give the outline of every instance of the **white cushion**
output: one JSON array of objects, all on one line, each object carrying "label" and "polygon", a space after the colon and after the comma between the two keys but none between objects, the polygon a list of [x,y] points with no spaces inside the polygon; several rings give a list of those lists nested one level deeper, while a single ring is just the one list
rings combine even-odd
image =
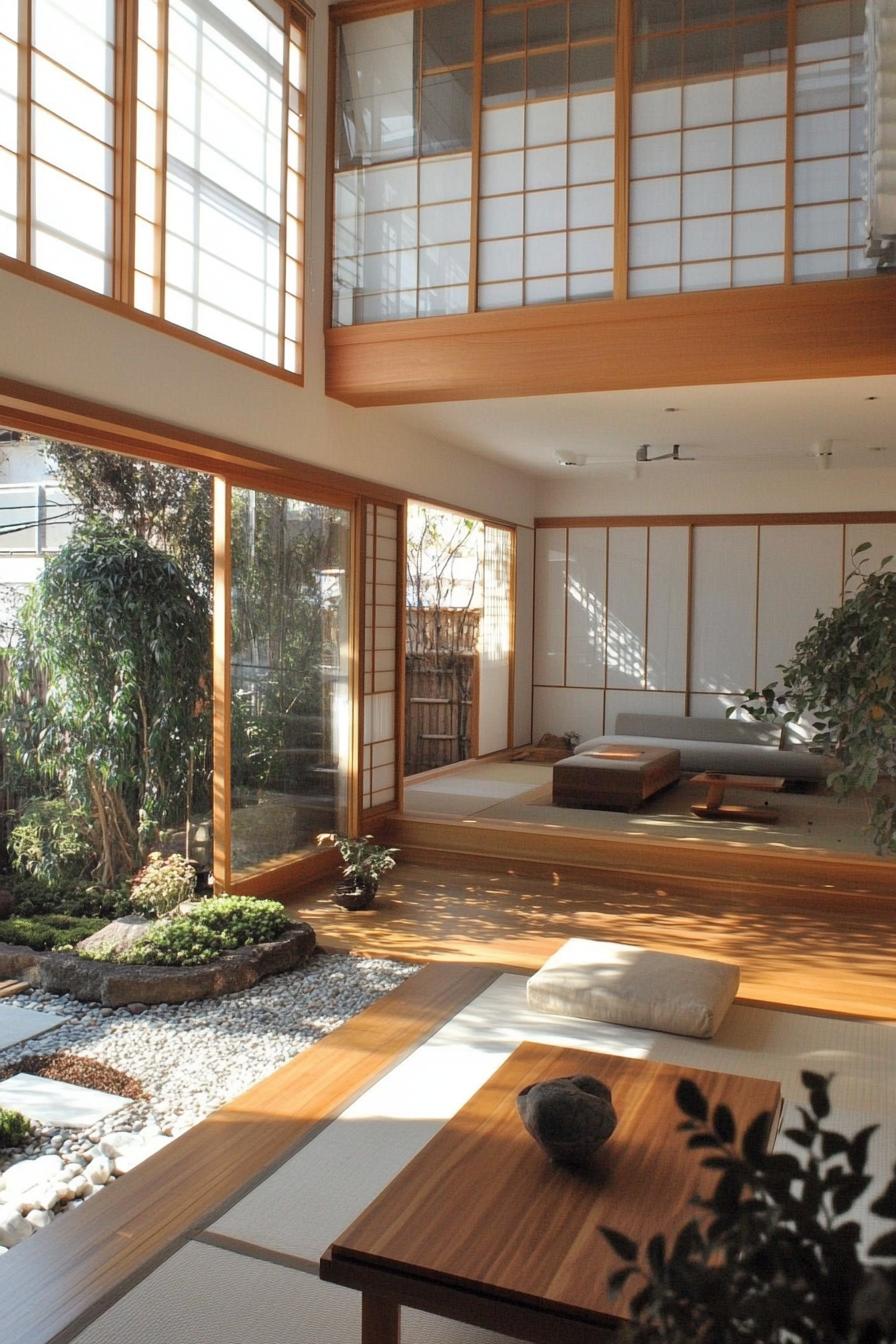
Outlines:
[{"label": "white cushion", "polygon": [[682,1035],[707,1038],[714,1036],[735,996],[739,983],[739,967],[734,964],[653,951],[631,945],[571,938],[527,982],[528,1006],[539,1011]]}]

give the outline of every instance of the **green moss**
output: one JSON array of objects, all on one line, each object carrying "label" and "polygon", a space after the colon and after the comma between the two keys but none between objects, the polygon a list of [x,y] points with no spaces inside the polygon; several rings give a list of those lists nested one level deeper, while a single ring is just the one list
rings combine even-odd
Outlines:
[{"label": "green moss", "polygon": [[[203,901],[186,915],[158,921],[140,941],[116,959],[129,964],[176,966],[203,965],[241,947],[275,940],[283,934],[289,925],[288,917],[280,903],[244,897],[223,896]],[[101,951],[93,957],[100,960],[116,960],[114,956]]]},{"label": "green moss", "polygon": [[0,1108],[0,1150],[22,1147],[29,1140],[31,1131],[29,1121],[20,1113],[14,1110],[4,1108]]},{"label": "green moss", "polygon": [[65,915],[43,915],[31,917],[14,916],[0,923],[0,943],[27,946],[37,950],[57,950],[70,947],[104,927],[107,921],[103,918],[81,918]]}]

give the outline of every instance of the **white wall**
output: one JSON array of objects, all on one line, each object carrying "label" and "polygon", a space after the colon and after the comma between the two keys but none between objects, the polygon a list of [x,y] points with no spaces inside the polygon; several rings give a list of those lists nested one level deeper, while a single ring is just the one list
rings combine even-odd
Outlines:
[{"label": "white wall", "polygon": [[[840,523],[758,524],[695,525],[691,547],[687,527],[671,524],[594,527],[550,527],[536,529],[535,603],[533,737],[572,730],[587,738],[614,731],[616,717],[621,711],[718,717],[749,688],[776,680],[776,666],[789,660],[796,643],[811,627],[817,610],[828,611],[840,601],[851,570],[850,553],[860,542],[871,541],[870,564],[896,552],[896,524]],[[580,617],[584,606],[591,614],[586,621]]]},{"label": "white wall", "polygon": [[597,468],[568,469],[563,475],[540,479],[536,512],[539,517],[600,516],[687,515],[720,513],[809,512],[888,509],[896,504],[896,468],[817,468],[812,465],[790,468],[766,461],[721,467],[697,463],[661,463],[640,468],[638,479]]}]

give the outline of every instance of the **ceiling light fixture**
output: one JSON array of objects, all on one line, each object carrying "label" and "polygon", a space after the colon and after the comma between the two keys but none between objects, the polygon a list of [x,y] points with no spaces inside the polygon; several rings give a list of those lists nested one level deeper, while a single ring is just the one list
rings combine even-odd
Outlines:
[{"label": "ceiling light fixture", "polygon": [[683,457],[680,453],[681,444],[672,444],[671,452],[655,454],[652,458],[649,454],[651,444],[642,444],[636,449],[635,460],[639,464],[656,462],[665,460],[682,461],[695,461],[694,457]]}]

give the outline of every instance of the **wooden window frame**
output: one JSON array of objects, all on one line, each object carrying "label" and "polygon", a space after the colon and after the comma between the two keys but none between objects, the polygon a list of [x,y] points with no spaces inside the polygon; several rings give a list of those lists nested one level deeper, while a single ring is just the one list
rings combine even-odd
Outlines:
[{"label": "wooden window frame", "polygon": [[[794,154],[797,0],[769,0],[768,11],[687,25],[681,23],[667,30],[641,34],[634,33],[635,0],[616,0],[616,35],[593,39],[574,39],[568,32],[566,42],[537,48],[537,54],[615,43],[614,88],[616,93],[612,289],[608,294],[580,300],[570,296],[571,273],[567,255],[564,278],[566,298],[535,306],[523,302],[510,308],[481,308],[478,293],[479,213],[479,181],[482,159],[480,133],[482,114],[482,88],[486,67],[505,61],[527,58],[529,51],[525,34],[521,49],[487,56],[482,43],[485,15],[520,10],[525,14],[533,6],[514,0],[486,9],[484,0],[474,0],[472,176],[469,292],[466,312],[437,318],[418,316],[333,327],[333,222],[336,173],[332,133],[328,149],[327,275],[325,304],[328,347],[349,344],[346,333],[425,323],[461,322],[488,315],[617,302],[642,304],[667,295],[630,294],[630,179],[631,111],[636,46],[670,37],[681,39],[693,33],[744,30],[778,18],[785,26],[785,56],[773,66],[756,67],[759,74],[771,68],[785,70],[788,94],[784,117],[786,143],[782,158],[773,161],[784,165],[785,197],[780,207],[784,215],[783,279],[757,286],[733,284],[716,289],[674,291],[674,297],[689,298],[695,294],[733,294],[756,288],[786,289],[798,284],[802,288],[815,283],[841,283],[855,278],[863,282],[873,277],[850,274],[831,281],[794,280]],[[329,103],[331,127],[336,115],[335,54],[340,26],[365,18],[423,10],[448,0],[343,0],[331,7],[331,61]],[[638,88],[665,87],[671,81],[653,81]],[[500,106],[520,106],[518,98]],[[517,283],[524,287],[527,279],[524,273]],[[734,219],[733,204],[727,214]],[[732,254],[723,259],[733,264]],[[534,100],[523,98],[523,106]]]},{"label": "wooden window frame", "polygon": [[[156,314],[144,311],[134,305],[134,246],[136,209],[137,0],[115,0],[114,140],[113,151],[113,208],[110,294],[100,293],[38,267],[31,260],[31,107],[32,56],[30,0],[19,0],[19,131],[16,155],[18,172],[18,233],[17,256],[0,255],[0,269],[215,354],[299,386],[303,386],[306,343],[304,285],[307,263],[306,253],[309,54],[313,11],[298,0],[273,0],[283,12],[286,49],[283,119],[278,364],[249,354]],[[157,259],[156,298],[161,308],[164,293],[166,157],[164,127],[167,116],[167,53],[160,39],[159,57],[161,145],[157,176],[159,242]],[[285,280],[289,261],[294,261],[297,271],[296,320],[297,372],[284,367],[288,299]],[[298,112],[300,168],[297,174],[299,195],[294,213],[289,209],[287,128],[290,110]],[[303,33],[302,75],[297,108],[290,108],[288,73],[292,33]],[[286,257],[291,218],[296,220],[297,256]],[[160,31],[167,32],[168,0],[159,0]]]},{"label": "wooden window frame", "polygon": [[[213,673],[213,768],[214,866],[217,889],[255,896],[275,895],[337,868],[335,851],[313,851],[272,861],[231,884],[230,845],[230,559],[230,496],[235,486],[347,509],[351,512],[349,639],[350,744],[346,780],[346,829],[352,834],[400,810],[403,784],[404,669],[404,545],[406,506],[409,499],[458,513],[457,506],[387,486],[248,447],[234,441],[202,433],[0,376],[0,425],[40,436],[205,473],[211,478],[214,504],[212,542],[214,556],[212,669]],[[378,809],[363,810],[364,521],[367,504],[393,506],[398,512],[398,547],[396,597],[396,728],[395,803]],[[516,524],[466,510],[463,514],[511,531],[515,568]]]}]

